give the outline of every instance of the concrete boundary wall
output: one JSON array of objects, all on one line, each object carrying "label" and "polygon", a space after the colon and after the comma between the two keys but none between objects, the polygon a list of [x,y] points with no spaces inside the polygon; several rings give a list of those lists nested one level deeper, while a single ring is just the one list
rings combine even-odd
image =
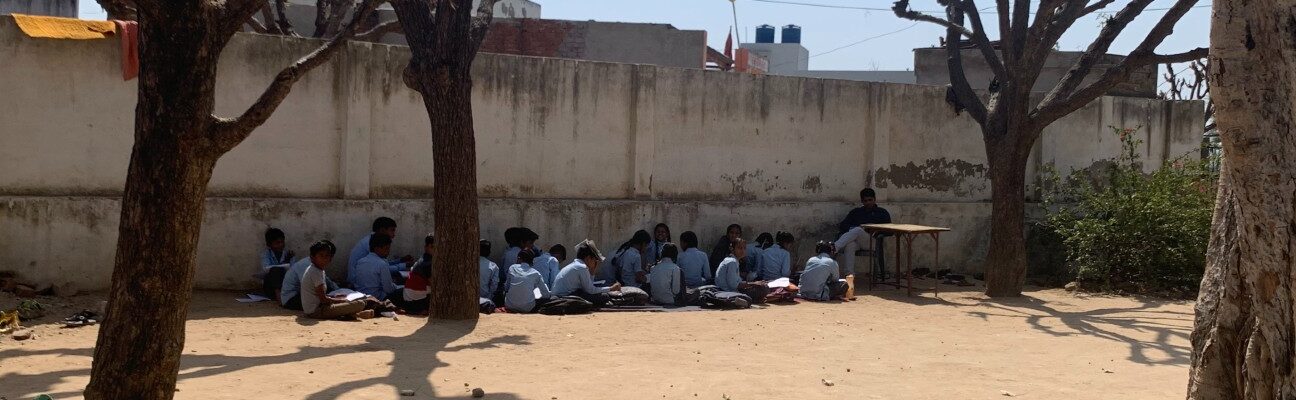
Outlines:
[{"label": "concrete boundary wall", "polygon": [[[878,186],[883,203],[904,222],[950,225],[956,231],[940,247],[948,268],[979,271],[985,245],[973,239],[986,233],[989,193],[983,142],[972,119],[952,113],[941,87],[740,74],[691,69],[482,54],[474,65],[474,117],[477,130],[479,191],[483,198],[483,236],[501,243],[505,227],[527,224],[543,234],[542,242],[573,243],[588,236],[610,247],[664,219],[677,235],[692,228],[710,243],[729,222],[750,225],[755,232],[788,230],[802,238],[797,251],[807,253],[814,240],[831,236],[861,187]],[[428,200],[433,184],[430,134],[421,99],[398,79],[409,56],[406,47],[353,42],[336,57],[301,80],[273,117],[216,165],[200,252],[200,287],[234,287],[247,283],[265,226],[285,228],[296,247],[318,237],[336,237],[347,250],[376,216],[390,214],[404,226],[397,248],[414,253],[424,231],[433,229]],[[136,83],[120,81],[118,42],[32,39],[21,34],[10,18],[0,16],[0,111],[0,243],[0,267],[55,279],[78,279],[88,288],[104,287],[115,243],[116,211],[131,147]],[[1200,104],[1105,97],[1051,126],[1037,145],[1029,174],[1050,163],[1062,169],[1083,168],[1116,155],[1120,145],[1108,127],[1141,127],[1142,153],[1152,162],[1195,152],[1199,142]],[[226,48],[218,74],[217,113],[232,116],[250,104],[278,71],[319,44],[315,41],[240,33]],[[86,251],[61,251],[73,243]],[[103,274],[77,272],[104,269]]]}]

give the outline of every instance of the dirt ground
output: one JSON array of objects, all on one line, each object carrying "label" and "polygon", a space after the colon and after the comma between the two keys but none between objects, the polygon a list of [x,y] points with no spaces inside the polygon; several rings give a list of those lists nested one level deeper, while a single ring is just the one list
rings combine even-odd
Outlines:
[{"label": "dirt ground", "polygon": [[[354,322],[314,321],[296,317],[267,303],[235,303],[236,292],[197,292],[192,308],[176,398],[185,399],[338,399],[468,398],[472,388],[484,388],[487,399],[767,399],[772,398],[831,399],[1161,399],[1182,397],[1186,387],[1192,303],[1133,298],[1073,295],[1059,290],[1033,290],[1022,300],[992,301],[973,291],[907,297],[901,292],[881,289],[844,304],[800,304],[749,310],[657,313],[609,313],[561,317],[503,314],[485,316],[476,322],[450,323],[411,317]],[[87,380],[97,327],[62,329],[50,324],[37,326],[34,340],[0,339],[0,398],[27,399],[46,392],[57,399],[78,398]],[[94,294],[79,296],[55,311],[62,312],[98,301]],[[403,389],[414,389],[415,397],[400,397]]]}]

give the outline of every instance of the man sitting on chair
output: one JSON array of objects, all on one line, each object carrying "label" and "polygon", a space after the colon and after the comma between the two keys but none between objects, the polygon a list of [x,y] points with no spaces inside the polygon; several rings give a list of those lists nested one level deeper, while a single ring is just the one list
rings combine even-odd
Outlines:
[{"label": "man sitting on chair", "polygon": [[866,188],[860,191],[860,199],[863,206],[853,209],[839,224],[839,231],[841,235],[834,245],[845,258],[845,275],[853,275],[856,271],[854,267],[857,250],[867,248],[868,244],[865,240],[871,236],[876,242],[873,256],[876,261],[878,268],[885,272],[883,253],[883,234],[869,235],[860,225],[891,223],[891,218],[887,210],[876,205],[876,192],[871,188]]}]

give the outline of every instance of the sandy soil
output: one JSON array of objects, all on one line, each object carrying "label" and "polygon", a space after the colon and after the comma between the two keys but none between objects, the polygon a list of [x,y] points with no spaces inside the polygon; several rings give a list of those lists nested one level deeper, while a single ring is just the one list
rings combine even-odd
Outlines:
[{"label": "sandy soil", "polygon": [[[1185,390],[1192,312],[1191,303],[1115,297],[1077,296],[1058,290],[1038,290],[1019,300],[991,301],[971,291],[909,298],[901,292],[882,290],[846,304],[801,304],[756,310],[667,313],[607,313],[581,316],[489,315],[476,322],[448,323],[410,317],[352,322],[305,320],[266,304],[234,303],[235,292],[198,292],[191,312],[177,395],[181,399],[334,399],[465,398],[471,388],[483,387],[489,399],[757,399],[780,398],[817,399],[1151,399],[1181,398]],[[18,400],[48,392],[57,399],[77,398],[87,381],[97,327],[66,329],[37,325],[35,339],[22,342],[0,338],[0,396]],[[97,301],[95,295],[82,295],[63,308],[75,308]],[[416,397],[399,397],[400,389],[415,389]]]}]

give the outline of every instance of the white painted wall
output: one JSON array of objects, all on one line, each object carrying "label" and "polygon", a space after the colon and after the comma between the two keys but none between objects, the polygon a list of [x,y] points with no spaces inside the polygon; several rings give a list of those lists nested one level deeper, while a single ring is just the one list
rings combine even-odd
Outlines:
[{"label": "white painted wall", "polygon": [[[574,243],[589,236],[610,247],[664,219],[679,233],[695,229],[709,243],[731,222],[747,225],[750,232],[788,230],[798,235],[803,254],[817,239],[830,238],[861,187],[877,185],[883,202],[903,222],[949,225],[955,229],[942,243],[943,267],[980,270],[989,195],[981,137],[969,117],[953,115],[939,87],[739,74],[688,69],[481,54],[475,65],[474,116],[477,133],[483,236],[500,241],[505,227],[527,224],[542,234],[542,243]],[[266,226],[284,228],[299,251],[313,238],[334,238],[348,249],[378,215],[395,216],[402,225],[398,251],[416,253],[423,233],[431,229],[432,147],[422,101],[398,79],[409,54],[403,47],[355,42],[300,82],[273,118],[217,164],[199,254],[199,287],[237,287],[247,283]],[[10,19],[0,17],[0,86],[7,89],[0,101],[0,238],[0,267],[52,280],[69,279],[89,288],[104,287],[113,255],[120,193],[131,146],[135,82],[121,82],[117,41],[62,41],[22,37]],[[1038,144],[1035,162],[1082,168],[1117,152],[1108,126],[1143,126],[1147,153],[1156,160],[1196,149],[1201,114],[1196,104],[1106,97],[1053,125]],[[319,43],[241,33],[229,44],[219,69],[217,108],[222,115],[234,114],[251,102],[278,70]]]}]

